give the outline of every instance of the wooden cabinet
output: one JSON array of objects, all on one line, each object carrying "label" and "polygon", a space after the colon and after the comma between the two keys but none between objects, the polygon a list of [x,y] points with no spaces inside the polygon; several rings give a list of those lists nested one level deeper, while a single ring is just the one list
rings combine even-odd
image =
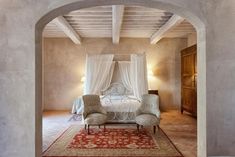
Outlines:
[{"label": "wooden cabinet", "polygon": [[194,116],[197,116],[197,46],[195,45],[192,46],[187,48],[181,51],[181,113],[183,113],[183,111],[186,111],[190,113]]}]

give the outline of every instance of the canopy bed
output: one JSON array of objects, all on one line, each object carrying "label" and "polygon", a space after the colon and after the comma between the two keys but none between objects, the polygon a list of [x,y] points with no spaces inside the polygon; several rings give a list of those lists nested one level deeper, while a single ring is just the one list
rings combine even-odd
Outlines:
[{"label": "canopy bed", "polygon": [[[101,104],[107,112],[108,122],[123,122],[121,123],[134,122],[135,120],[135,114],[136,110],[140,107],[140,100],[142,95],[148,93],[147,73],[146,58],[145,54],[130,54],[130,61],[113,61],[114,55],[112,54],[99,54],[101,55],[93,54],[88,54],[86,61],[86,76],[84,88],[84,95],[89,94],[95,94],[100,95]],[[83,111],[83,103],[81,97],[79,97],[73,102],[73,106],[72,113],[81,114]],[[115,66],[118,66],[118,73],[120,78],[120,82],[112,82],[112,79]]]}]

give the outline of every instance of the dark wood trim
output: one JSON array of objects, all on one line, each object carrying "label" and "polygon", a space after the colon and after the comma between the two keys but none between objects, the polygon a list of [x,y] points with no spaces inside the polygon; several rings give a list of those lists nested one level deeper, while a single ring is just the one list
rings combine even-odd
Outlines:
[{"label": "dark wood trim", "polygon": [[153,94],[158,95],[158,90],[148,90],[148,94]]},{"label": "dark wood trim", "polygon": [[197,44],[193,45],[182,50],[181,51],[181,55],[184,56],[190,55],[196,53],[197,51],[197,45],[195,45]]}]

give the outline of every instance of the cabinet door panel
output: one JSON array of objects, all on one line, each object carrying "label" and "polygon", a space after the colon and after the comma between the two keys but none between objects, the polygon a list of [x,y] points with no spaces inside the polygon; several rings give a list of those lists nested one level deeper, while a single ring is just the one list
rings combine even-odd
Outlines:
[{"label": "cabinet door panel", "polygon": [[182,74],[183,76],[194,75],[194,63],[195,59],[194,55],[186,55],[182,57],[182,66],[183,66],[182,70]]},{"label": "cabinet door panel", "polygon": [[193,109],[193,115],[196,116],[197,116],[197,93],[198,92],[194,91],[193,100],[194,98]]},{"label": "cabinet door panel", "polygon": [[197,56],[195,52],[194,57],[194,73],[197,74]]},{"label": "cabinet door panel", "polygon": [[191,76],[183,76],[182,81],[182,85],[185,87],[194,87],[195,85],[194,80],[194,76],[190,75]]},{"label": "cabinet door panel", "polygon": [[189,47],[181,51],[181,92],[182,102],[181,100],[182,106],[182,112],[184,110],[190,113],[195,116],[197,115],[197,89],[196,91],[197,85],[197,57],[196,50],[197,52],[196,45]]},{"label": "cabinet door panel", "polygon": [[182,93],[183,95],[183,108],[189,112],[193,112],[193,107],[195,102],[194,98],[195,100],[194,96],[195,98],[195,94],[194,90],[190,89],[184,88]]}]

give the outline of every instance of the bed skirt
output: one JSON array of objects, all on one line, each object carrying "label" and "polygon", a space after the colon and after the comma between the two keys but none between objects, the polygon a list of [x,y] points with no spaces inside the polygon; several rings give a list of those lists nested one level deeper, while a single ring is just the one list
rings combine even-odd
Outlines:
[{"label": "bed skirt", "polygon": [[107,112],[108,119],[107,120],[108,123],[135,123],[135,113],[133,112]]},{"label": "bed skirt", "polygon": [[[135,113],[133,112],[107,112],[107,123],[135,123]],[[77,114],[76,112],[72,114],[74,115],[69,119],[69,121],[73,120],[78,121],[83,121],[82,114],[77,113],[79,114]]]}]

